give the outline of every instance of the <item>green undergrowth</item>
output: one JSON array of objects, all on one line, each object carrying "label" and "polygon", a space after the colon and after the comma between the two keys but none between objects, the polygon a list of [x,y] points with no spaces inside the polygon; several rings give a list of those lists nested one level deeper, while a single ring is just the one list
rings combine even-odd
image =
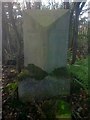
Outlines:
[{"label": "green undergrowth", "polygon": [[4,89],[5,91],[9,93],[13,93],[17,88],[18,86],[18,82],[16,80],[15,82],[9,83],[8,83]]},{"label": "green undergrowth", "polygon": [[58,102],[57,109],[57,115],[56,116],[64,118],[64,117],[67,118],[71,116],[71,107],[69,103],[63,100],[59,100]]},{"label": "green undergrowth", "polygon": [[88,58],[80,60],[77,60],[75,64],[71,65],[68,65],[68,70],[70,73],[72,78],[75,78],[78,83],[79,84],[80,84],[86,89],[88,89]]}]

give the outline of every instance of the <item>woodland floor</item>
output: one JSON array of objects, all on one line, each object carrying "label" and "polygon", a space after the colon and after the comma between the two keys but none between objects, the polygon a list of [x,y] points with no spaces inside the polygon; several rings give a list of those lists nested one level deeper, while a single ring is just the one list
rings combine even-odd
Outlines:
[{"label": "woodland floor", "polygon": [[[21,103],[18,98],[17,95],[17,88],[13,93],[10,89],[9,91],[6,89],[8,84],[15,83],[15,79],[16,75],[15,71],[11,72],[10,71],[11,68],[4,68],[3,71],[3,82],[2,80],[3,86],[3,107],[2,120],[43,120],[43,113],[41,109],[40,111],[40,105],[43,103],[37,104],[28,104],[30,103],[25,104]],[[89,120],[89,115],[90,115],[88,110],[90,110],[89,102],[90,100],[87,93],[81,88],[79,89],[78,93],[76,93],[72,92],[72,87],[71,89],[71,94],[69,98],[70,103],[68,104],[71,104],[71,112],[72,120]],[[60,120],[67,120],[65,119],[69,120],[71,118],[60,118]],[[76,87],[71,86],[75,89],[74,87]],[[51,120],[53,120],[52,118]]]}]

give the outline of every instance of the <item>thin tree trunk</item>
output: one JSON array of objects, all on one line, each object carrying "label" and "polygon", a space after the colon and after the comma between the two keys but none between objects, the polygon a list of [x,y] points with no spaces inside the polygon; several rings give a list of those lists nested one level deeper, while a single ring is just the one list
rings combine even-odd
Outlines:
[{"label": "thin tree trunk", "polygon": [[8,2],[8,6],[9,14],[12,25],[17,37],[17,48],[18,46],[17,51],[17,69],[19,73],[21,70],[21,63],[22,59],[21,61],[22,56],[21,58],[22,51],[21,53],[21,43],[22,39],[18,32],[17,27],[15,23],[14,17],[12,11],[13,13],[13,6],[11,2]]},{"label": "thin tree trunk", "polygon": [[74,64],[76,60],[77,51],[78,45],[78,28],[79,16],[78,7],[75,11],[76,17],[75,16],[74,28],[74,32],[73,45],[73,53],[72,60],[72,64]]},{"label": "thin tree trunk", "polygon": [[74,25],[74,29],[73,34],[74,32],[73,37],[73,51],[72,60],[71,64],[74,64],[76,60],[77,51],[78,45],[78,29],[79,19],[79,15],[81,11],[85,4],[85,2],[82,2],[81,8],[80,6],[81,2],[77,2],[75,5],[75,14]]}]

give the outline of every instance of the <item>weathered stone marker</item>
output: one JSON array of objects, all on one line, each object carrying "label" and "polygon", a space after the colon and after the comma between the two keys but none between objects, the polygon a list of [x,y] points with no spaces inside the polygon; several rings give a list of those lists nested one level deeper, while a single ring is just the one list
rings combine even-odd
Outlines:
[{"label": "weathered stone marker", "polygon": [[39,67],[47,71],[48,72],[50,72],[56,68],[63,67],[61,66],[66,66],[67,56],[68,39],[69,25],[69,11],[64,9],[60,9],[62,10],[25,10],[23,14],[23,24],[24,42],[24,63],[26,67],[29,64],[34,64]]},{"label": "weathered stone marker", "polygon": [[[57,68],[64,67],[66,66],[67,62],[67,54],[68,42],[69,22],[69,14],[70,14],[68,10],[60,9],[62,10],[25,10],[23,13],[23,24],[24,44],[24,65],[26,66],[29,64],[33,64],[39,67],[49,73],[50,72]],[[33,80],[30,78],[24,80],[19,83],[19,85],[18,90],[20,99],[21,99],[24,101],[28,101],[28,102],[34,99],[39,100],[46,99],[61,95],[65,95],[69,94],[70,86],[70,80],[66,78],[59,78],[51,77],[49,76],[40,81],[34,80]]]},{"label": "weathered stone marker", "polygon": [[68,95],[70,91],[70,80],[68,79],[64,79],[66,78],[60,79],[61,78],[57,79],[58,78],[47,76],[49,77],[47,77],[44,79],[40,81],[37,81],[34,79],[27,78],[27,79],[20,82],[19,89],[18,88],[19,92],[19,96],[22,101],[25,101],[30,102],[34,100],[34,99],[39,101],[42,100],[48,99],[58,96]]}]

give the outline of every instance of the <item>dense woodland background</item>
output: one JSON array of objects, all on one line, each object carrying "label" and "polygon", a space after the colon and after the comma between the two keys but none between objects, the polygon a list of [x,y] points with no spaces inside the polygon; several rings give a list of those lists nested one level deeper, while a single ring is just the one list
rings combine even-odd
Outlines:
[{"label": "dense woodland background", "polygon": [[[56,114],[57,115],[59,119],[64,117],[68,119],[70,119],[70,115],[72,118],[72,120],[89,120],[90,114],[88,110],[90,107],[88,104],[90,102],[90,98],[88,92],[89,88],[88,69],[88,60],[90,48],[89,45],[90,33],[90,29],[89,22],[87,17],[82,18],[82,14],[90,9],[89,6],[84,9],[82,8],[87,5],[86,4],[85,2],[62,2],[61,4],[49,1],[47,6],[42,4],[41,2],[33,2],[35,3],[28,2],[24,2],[21,4],[17,2],[3,2],[2,5],[2,28],[3,34],[2,45],[3,50],[2,48],[3,70],[3,120],[20,120],[37,120],[41,119],[45,117],[50,120],[51,120],[55,119]],[[62,8],[71,10],[70,11],[70,24],[69,37],[68,52],[67,67],[62,69],[62,71],[61,71],[64,76],[65,72],[69,74],[72,80],[71,85],[71,91],[70,96],[63,96],[62,98],[58,98],[58,100],[51,100],[43,101],[40,103],[34,102],[36,103],[32,104],[27,103],[27,105],[20,102],[18,98],[17,87],[17,77],[24,68],[23,61],[24,61],[23,48],[23,40],[22,19],[22,14],[23,10],[28,9],[62,9]],[[57,111],[54,107],[56,102],[58,103],[57,106]],[[25,72],[24,70],[23,76],[25,77]],[[52,118],[51,116],[53,116],[53,119]]]}]

